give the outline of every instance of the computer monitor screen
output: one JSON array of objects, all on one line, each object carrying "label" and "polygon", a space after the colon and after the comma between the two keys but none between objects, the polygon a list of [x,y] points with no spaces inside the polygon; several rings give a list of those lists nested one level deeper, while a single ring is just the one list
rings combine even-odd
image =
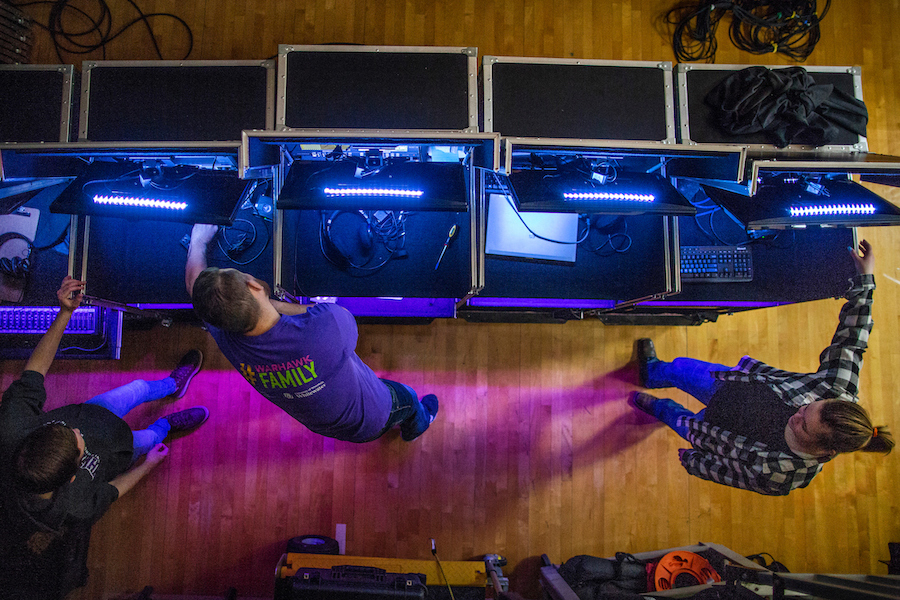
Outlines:
[{"label": "computer monitor screen", "polygon": [[577,213],[518,213],[510,197],[500,194],[490,194],[489,201],[485,250],[487,254],[513,257],[565,262],[575,262],[576,256],[579,217]]}]

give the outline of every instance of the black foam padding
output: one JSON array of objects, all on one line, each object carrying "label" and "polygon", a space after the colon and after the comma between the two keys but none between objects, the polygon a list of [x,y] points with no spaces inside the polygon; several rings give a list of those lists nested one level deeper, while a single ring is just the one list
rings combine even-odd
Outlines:
[{"label": "black foam padding", "polygon": [[61,137],[62,106],[64,79],[64,73],[56,70],[12,70],[0,69],[0,142],[59,142]]},{"label": "black foam padding", "polygon": [[286,54],[285,125],[291,128],[315,128],[326,127],[376,129],[425,129],[462,130],[469,127],[468,99],[469,91],[468,56],[462,53],[374,52],[321,52],[297,51]]},{"label": "black foam padding", "polygon": [[492,66],[492,130],[508,136],[656,141],[667,140],[667,115],[670,110],[666,105],[666,92],[664,72],[657,68],[624,66],[515,63],[497,63]]},{"label": "black foam padding", "polygon": [[89,81],[87,139],[91,141],[238,141],[244,129],[265,129],[267,124],[268,69],[263,66],[234,66],[104,66],[91,69]]}]

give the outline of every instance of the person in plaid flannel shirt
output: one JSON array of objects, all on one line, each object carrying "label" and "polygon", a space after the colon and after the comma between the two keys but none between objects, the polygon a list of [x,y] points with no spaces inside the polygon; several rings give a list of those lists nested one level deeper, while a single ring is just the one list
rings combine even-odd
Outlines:
[{"label": "person in plaid flannel shirt", "polygon": [[819,369],[813,373],[797,373],[779,370],[745,355],[735,368],[682,357],[668,363],[658,359],[651,339],[636,340],[640,384],[646,388],[678,387],[708,406],[696,414],[670,399],[660,399],[643,392],[634,392],[631,399],[637,408],[659,419],[692,444],[691,448],[678,450],[682,465],[690,474],[714,482],[767,495],[786,495],[793,489],[806,487],[828,461],[839,453],[857,451],[889,453],[895,443],[886,427],[873,425],[866,411],[857,404],[858,378],[872,323],[871,311],[874,283],[874,255],[870,244],[863,239],[857,252],[850,249],[857,272],[840,313],[840,322],[830,345],[821,353]]}]

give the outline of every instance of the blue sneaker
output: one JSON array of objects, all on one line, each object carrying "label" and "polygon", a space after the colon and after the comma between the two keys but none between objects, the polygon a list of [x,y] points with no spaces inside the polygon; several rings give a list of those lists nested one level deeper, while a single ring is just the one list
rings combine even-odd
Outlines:
[{"label": "blue sneaker", "polygon": [[401,423],[401,436],[404,441],[410,442],[416,439],[427,430],[431,423],[433,422],[438,411],[438,398],[433,394],[429,394],[419,400],[427,417],[418,412],[413,416]]},{"label": "blue sneaker", "polygon": [[429,426],[434,421],[439,409],[439,404],[436,395],[432,394],[428,394],[421,399],[420,402],[425,408],[429,415]]}]

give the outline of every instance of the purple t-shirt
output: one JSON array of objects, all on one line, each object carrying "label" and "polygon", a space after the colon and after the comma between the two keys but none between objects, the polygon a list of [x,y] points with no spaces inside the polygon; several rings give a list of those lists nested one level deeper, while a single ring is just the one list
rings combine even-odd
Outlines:
[{"label": "purple t-shirt", "polygon": [[391,391],[355,353],[358,331],[354,317],[345,308],[332,304],[317,304],[301,315],[283,315],[273,328],[259,336],[249,336],[222,331],[212,326],[208,328],[223,354],[257,391],[314,432],[333,438],[355,442],[367,441],[377,436],[387,423],[392,403]]}]

